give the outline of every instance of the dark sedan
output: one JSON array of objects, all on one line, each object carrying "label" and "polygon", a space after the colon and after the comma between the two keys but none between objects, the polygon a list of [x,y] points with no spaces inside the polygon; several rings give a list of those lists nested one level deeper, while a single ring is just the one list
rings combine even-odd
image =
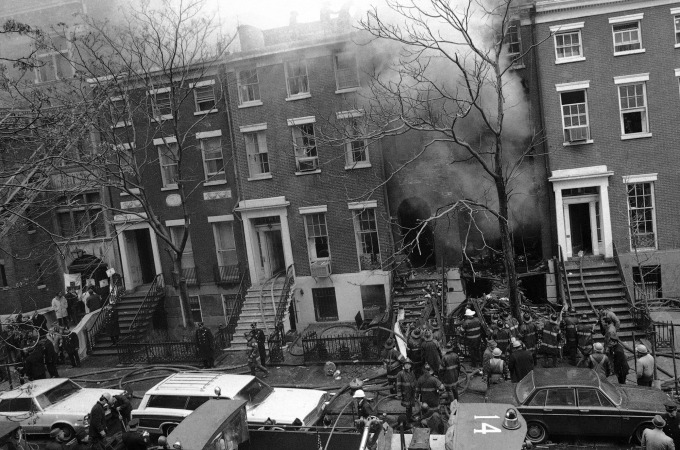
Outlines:
[{"label": "dark sedan", "polygon": [[535,369],[517,384],[503,383],[490,386],[487,395],[486,401],[496,403],[510,403],[515,405],[527,421],[527,438],[534,443],[544,442],[549,435],[574,436],[596,436],[639,439],[644,429],[652,427],[651,421],[654,415],[664,413],[664,402],[669,398],[664,392],[648,387],[642,387],[635,385],[614,385],[598,376],[593,370],[578,368],[557,368],[553,369]]}]

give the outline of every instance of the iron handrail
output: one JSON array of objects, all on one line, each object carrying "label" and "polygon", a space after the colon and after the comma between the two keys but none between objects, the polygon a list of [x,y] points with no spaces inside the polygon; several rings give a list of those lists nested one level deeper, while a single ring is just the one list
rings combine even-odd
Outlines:
[{"label": "iron handrail", "polygon": [[[150,287],[145,296],[143,301],[140,305],[129,327],[130,335],[134,332],[139,320],[141,320],[141,317],[146,316],[147,312],[155,307],[158,296],[158,292],[163,286],[163,273],[155,275]],[[140,314],[144,313],[143,316]]]},{"label": "iron handrail", "polygon": [[290,290],[291,285],[294,281],[294,277],[293,272],[294,265],[292,264],[286,269],[286,277],[280,295],[276,310],[275,323],[274,325],[276,329],[277,324],[283,320],[283,316],[285,313],[285,307],[288,302],[288,297]]},{"label": "iron handrail", "polygon": [[106,317],[103,313],[105,307],[109,305],[111,296],[108,296],[99,310],[93,322],[91,327],[87,329],[87,338],[86,349],[87,353],[90,353],[95,345],[96,337],[101,331],[103,327],[105,318]]},{"label": "iron handrail", "polygon": [[226,321],[227,333],[232,340],[233,334],[237,325],[244,302],[246,297],[245,293],[250,286],[249,274],[248,270],[244,270],[241,276],[238,291],[236,295],[236,300],[233,307],[230,311]]},{"label": "iron handrail", "polygon": [[558,269],[560,273],[561,283],[562,279],[566,288],[566,298],[569,308],[572,308],[571,289],[570,291],[568,275],[566,271],[566,268],[562,249],[561,245],[558,245],[558,259],[559,257],[558,265]]}]

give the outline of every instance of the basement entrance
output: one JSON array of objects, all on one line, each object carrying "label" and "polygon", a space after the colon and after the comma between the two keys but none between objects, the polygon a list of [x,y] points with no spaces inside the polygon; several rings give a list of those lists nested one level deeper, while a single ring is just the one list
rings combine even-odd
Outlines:
[{"label": "basement entrance", "polygon": [[433,266],[436,262],[434,244],[434,233],[431,225],[429,222],[421,232],[422,222],[431,217],[429,205],[419,197],[412,197],[402,201],[397,210],[398,221],[402,238],[401,246],[409,249],[403,253],[408,254],[411,264],[415,267]]}]

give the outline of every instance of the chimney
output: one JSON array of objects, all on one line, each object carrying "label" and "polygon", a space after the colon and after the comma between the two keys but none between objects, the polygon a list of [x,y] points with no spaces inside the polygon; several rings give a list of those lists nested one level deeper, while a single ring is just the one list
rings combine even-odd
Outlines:
[{"label": "chimney", "polygon": [[258,28],[250,25],[240,25],[238,28],[238,34],[241,46],[242,51],[247,51],[259,49],[265,46],[263,31]]}]

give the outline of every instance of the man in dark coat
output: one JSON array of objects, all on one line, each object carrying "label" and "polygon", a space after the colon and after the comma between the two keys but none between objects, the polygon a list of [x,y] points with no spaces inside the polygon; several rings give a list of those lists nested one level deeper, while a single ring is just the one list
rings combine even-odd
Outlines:
[{"label": "man in dark coat", "polygon": [[458,393],[457,384],[460,374],[460,362],[458,354],[456,353],[453,345],[453,341],[449,341],[446,345],[445,349],[445,353],[442,359],[442,375],[441,379],[447,392],[447,404],[450,404],[454,400],[458,400],[459,396]]},{"label": "man in dark coat", "polygon": [[105,308],[105,325],[107,334],[110,336],[113,345],[116,345],[119,339],[120,333],[119,319],[117,310],[111,305],[107,305]]},{"label": "man in dark coat", "polygon": [[397,375],[400,370],[400,364],[404,359],[400,352],[395,348],[396,344],[394,338],[388,338],[384,344],[384,348],[381,355],[384,367],[386,371],[387,378],[390,389],[390,393],[393,394],[397,393],[397,387],[396,383]]},{"label": "man in dark coat", "polygon": [[125,393],[114,395],[112,397],[113,404],[111,405],[112,409],[115,409],[119,414],[124,427],[130,426],[130,430],[132,430],[131,421],[131,416],[132,406],[126,392]]},{"label": "man in dark coat", "polygon": [[265,343],[266,345],[266,338],[265,334],[262,330],[257,327],[257,322],[253,322],[251,325],[251,333],[257,344],[260,357],[260,363],[262,366],[266,366],[266,361],[267,359]]},{"label": "man in dark coat", "polygon": [[534,362],[533,355],[528,350],[524,348],[521,341],[515,340],[513,344],[514,349],[508,360],[508,368],[511,376],[511,380],[514,384],[520,381],[534,368]]},{"label": "man in dark coat", "polygon": [[617,337],[611,336],[609,342],[609,357],[613,365],[613,370],[617,377],[619,384],[625,384],[627,375],[630,370],[623,346],[620,343]]},{"label": "man in dark coat", "polygon": [[86,300],[86,304],[90,312],[94,311],[101,308],[103,304],[101,297],[95,292],[93,287],[88,288],[88,296]]},{"label": "man in dark coat", "polygon": [[106,436],[106,426],[105,405],[112,402],[112,396],[108,393],[104,393],[95,404],[92,408],[90,413],[89,436],[90,444],[92,450],[104,450],[104,440]]},{"label": "man in dark coat", "polygon": [[465,314],[466,317],[462,325],[465,338],[465,344],[469,353],[471,367],[480,367],[481,351],[480,347],[481,343],[481,335],[482,331],[481,327],[481,323],[479,319],[475,317],[475,312],[469,309],[466,309]]},{"label": "man in dark coat", "polygon": [[494,339],[497,343],[497,347],[501,350],[504,355],[507,355],[509,346],[511,342],[512,335],[508,324],[501,320],[497,321],[498,330],[495,334]]},{"label": "man in dark coat", "polygon": [[20,370],[21,375],[25,376],[30,380],[46,379],[46,368],[44,362],[43,345],[38,344],[31,350],[26,349],[26,352],[30,351],[24,362],[23,366]]},{"label": "man in dark coat", "polygon": [[520,330],[521,339],[525,347],[532,355],[534,361],[534,365],[536,365],[537,358],[536,358],[538,339],[538,328],[536,324],[528,313],[525,313],[523,316],[524,322],[521,327]]},{"label": "man in dark coat", "polygon": [[39,314],[36,310],[31,320],[34,328],[38,330],[39,338],[42,338],[48,334],[47,320],[43,314]]},{"label": "man in dark coat", "polygon": [[437,408],[439,404],[440,393],[445,391],[443,384],[436,378],[432,375],[432,370],[428,364],[425,364],[423,373],[416,383],[416,394],[421,402],[425,402],[434,407],[432,408]]},{"label": "man in dark coat", "polygon": [[65,297],[67,301],[67,313],[70,321],[73,326],[77,325],[79,321],[76,314],[76,305],[78,301],[78,297],[76,293],[74,287],[68,287]]},{"label": "man in dark coat", "polygon": [[593,353],[593,335],[595,324],[589,322],[588,316],[587,314],[583,314],[577,326],[577,345],[582,357],[577,365],[581,366],[587,362],[588,358]]},{"label": "man in dark coat", "polygon": [[544,355],[544,367],[556,367],[560,349],[559,345],[561,336],[560,331],[560,326],[558,322],[558,317],[556,314],[552,314],[549,321],[545,323],[542,332],[542,348]]},{"label": "man in dark coat", "polygon": [[59,428],[53,428],[50,432],[50,441],[45,445],[45,450],[63,450],[66,448],[63,444],[63,431]]},{"label": "man in dark coat", "polygon": [[432,333],[430,330],[426,330],[423,334],[422,353],[423,357],[423,361],[431,367],[434,371],[438,372],[441,366],[441,358],[439,349],[436,343],[434,342]]},{"label": "man in dark coat", "polygon": [[62,344],[68,356],[71,363],[72,367],[80,367],[79,348],[79,341],[77,333],[71,330],[67,326],[63,330]]},{"label": "man in dark coat", "polygon": [[203,368],[210,368],[214,367],[214,338],[212,332],[200,322],[196,331],[196,341],[197,343],[199,356],[203,363]]},{"label": "man in dark coat", "polygon": [[565,334],[566,341],[563,350],[565,354],[564,357],[568,356],[570,364],[575,366],[577,362],[578,339],[577,328],[579,324],[579,320],[573,308],[569,308],[566,312],[566,316],[562,323]]},{"label": "man in dark coat", "polygon": [[146,441],[142,435],[138,430],[139,423],[139,419],[134,419],[129,422],[129,431],[123,432],[122,436],[122,440],[124,445],[127,450],[146,450],[148,446]]},{"label": "man in dark coat", "polygon": [[666,435],[672,438],[676,449],[680,449],[680,418],[677,412],[677,405],[672,399],[668,399],[665,404],[666,413],[661,416],[665,420],[666,424],[663,430]]},{"label": "man in dark coat", "polygon": [[412,364],[410,360],[406,359],[403,364],[403,368],[397,375],[397,389],[398,393],[401,397],[401,405],[406,408],[406,415],[409,422],[411,422],[413,418],[413,409],[416,399],[416,383],[417,381],[415,375],[411,370]]},{"label": "man in dark coat", "polygon": [[57,369],[58,355],[53,345],[49,340],[46,339],[41,341],[39,345],[43,346],[44,361],[48,372],[51,378],[58,378],[59,374]]}]

